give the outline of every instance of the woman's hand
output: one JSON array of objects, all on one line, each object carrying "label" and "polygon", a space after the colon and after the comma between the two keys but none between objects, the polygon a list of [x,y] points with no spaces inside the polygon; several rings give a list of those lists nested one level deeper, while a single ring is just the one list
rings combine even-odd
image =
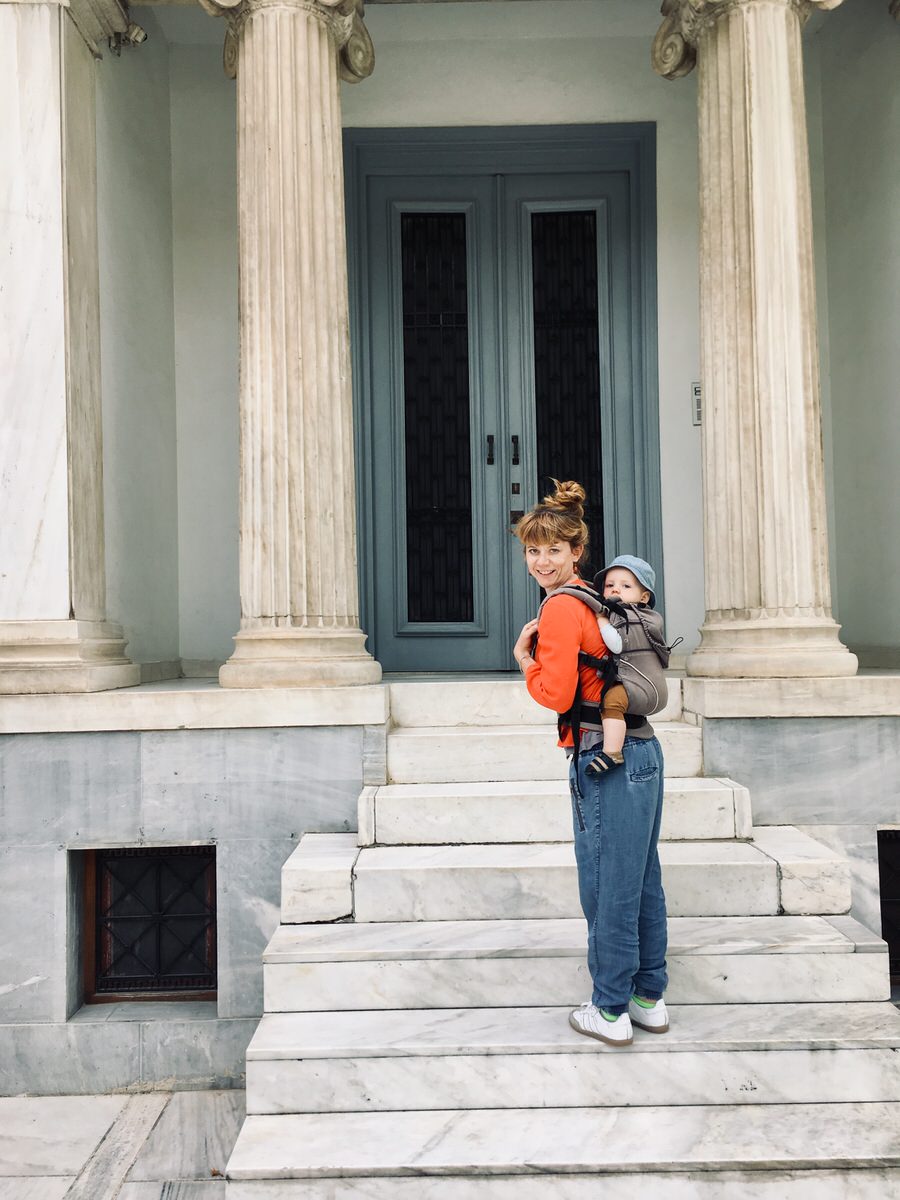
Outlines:
[{"label": "woman's hand", "polygon": [[513,656],[521,670],[524,660],[532,659],[531,651],[534,637],[538,629],[538,620],[534,619],[524,625],[513,647]]}]

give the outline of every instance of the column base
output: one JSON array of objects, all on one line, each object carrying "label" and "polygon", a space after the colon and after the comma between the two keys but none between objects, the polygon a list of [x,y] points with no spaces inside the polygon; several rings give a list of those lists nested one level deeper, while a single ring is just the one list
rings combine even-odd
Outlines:
[{"label": "column base", "polygon": [[219,682],[222,687],[240,688],[341,686],[379,683],[382,676],[381,666],[365,649],[366,635],[359,628],[337,629],[285,627],[242,631],[235,636],[235,653],[219,670]]},{"label": "column base", "polygon": [[707,619],[700,631],[701,643],[687,658],[686,673],[690,676],[724,678],[846,677],[856,675],[858,660],[839,640],[839,625],[828,617],[761,617],[746,619]]},{"label": "column base", "polygon": [[106,622],[71,620],[41,620],[25,622],[0,621],[0,695],[94,692],[134,686],[140,682],[140,667],[129,660],[124,653],[126,643],[120,626]]}]

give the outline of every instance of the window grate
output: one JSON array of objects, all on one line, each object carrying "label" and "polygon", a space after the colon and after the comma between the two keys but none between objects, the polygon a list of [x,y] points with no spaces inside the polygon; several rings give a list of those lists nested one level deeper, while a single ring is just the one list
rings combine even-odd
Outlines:
[{"label": "window grate", "polygon": [[215,847],[201,846],[163,849],[134,848],[95,851],[86,878],[93,936],[91,977],[86,980],[88,992],[97,999],[109,996],[156,995],[182,992],[207,993],[216,988],[216,942]]}]

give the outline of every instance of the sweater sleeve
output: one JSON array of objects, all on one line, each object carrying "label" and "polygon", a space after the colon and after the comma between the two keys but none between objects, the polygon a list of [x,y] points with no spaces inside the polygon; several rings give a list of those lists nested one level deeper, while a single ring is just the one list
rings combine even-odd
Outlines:
[{"label": "sweater sleeve", "polygon": [[600,627],[600,634],[608,650],[613,654],[619,654],[622,652],[623,644],[621,635],[612,623],[608,623]]},{"label": "sweater sleeve", "polygon": [[578,655],[581,643],[583,603],[576,598],[564,595],[552,598],[542,609],[539,620],[537,658],[526,670],[525,680],[528,692],[536,702],[560,714],[568,711],[574,701],[579,669]]}]

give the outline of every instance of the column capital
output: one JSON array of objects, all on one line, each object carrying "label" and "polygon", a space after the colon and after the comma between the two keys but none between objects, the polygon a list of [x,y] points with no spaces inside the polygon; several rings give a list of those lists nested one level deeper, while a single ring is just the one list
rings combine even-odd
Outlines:
[{"label": "column capital", "polygon": [[655,37],[651,53],[653,69],[664,78],[675,79],[688,74],[695,67],[698,42],[703,32],[721,18],[735,10],[774,4],[795,10],[802,21],[806,21],[814,9],[830,10],[839,6],[843,0],[662,0],[661,11],[664,19]]},{"label": "column capital", "polygon": [[132,28],[140,32],[139,27],[130,20],[125,5],[118,0],[0,0],[0,4],[17,4],[23,7],[40,5],[67,9],[76,27],[95,58],[100,58],[108,40],[125,34]]},{"label": "column capital", "polygon": [[364,0],[200,0],[201,5],[211,16],[225,16],[228,26],[224,49],[224,69],[229,78],[235,78],[240,35],[246,21],[258,13],[272,11],[304,12],[322,21],[327,27],[339,52],[341,75],[345,81],[356,82],[368,77],[373,72],[375,59],[373,43],[364,23]]}]

